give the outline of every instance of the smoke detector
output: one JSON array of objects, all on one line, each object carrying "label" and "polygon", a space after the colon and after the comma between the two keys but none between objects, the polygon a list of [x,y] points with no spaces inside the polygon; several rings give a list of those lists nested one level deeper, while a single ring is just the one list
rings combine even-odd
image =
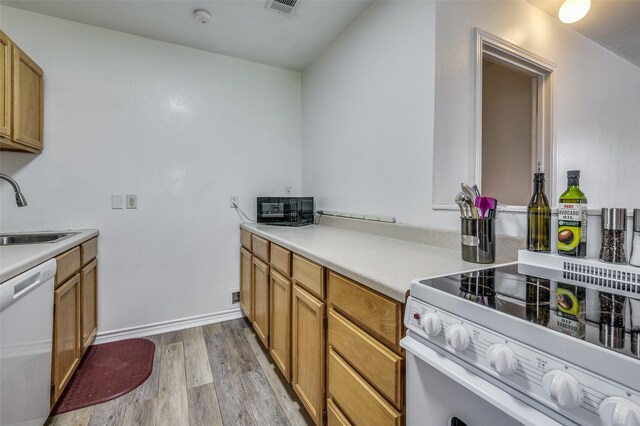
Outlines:
[{"label": "smoke detector", "polygon": [[287,15],[291,15],[295,7],[299,0],[267,0],[265,8],[279,12]]},{"label": "smoke detector", "polygon": [[211,21],[211,17],[210,13],[205,10],[199,9],[193,12],[193,16],[196,21],[201,24],[207,24]]}]

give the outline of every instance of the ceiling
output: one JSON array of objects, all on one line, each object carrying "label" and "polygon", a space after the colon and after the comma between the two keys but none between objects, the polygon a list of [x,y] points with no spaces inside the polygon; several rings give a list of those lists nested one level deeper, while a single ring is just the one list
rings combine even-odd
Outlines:
[{"label": "ceiling", "polygon": [[[591,8],[588,14],[581,20],[573,24],[566,24],[579,32],[636,65],[640,67],[640,0],[592,0]],[[557,18],[559,9],[564,0],[528,0],[530,3],[554,17]]]},{"label": "ceiling", "polygon": [[[249,60],[292,70],[301,71],[374,0],[299,0],[292,17],[265,8],[266,0],[70,0],[0,0],[1,4],[87,24]],[[592,0],[591,10],[584,19],[569,26],[640,67],[640,0]],[[563,0],[527,0],[536,7],[555,17]],[[195,9],[205,9],[213,16],[210,24],[198,24],[191,15]]]},{"label": "ceiling", "polygon": [[[1,4],[51,16],[213,52],[292,70],[301,71],[367,7],[373,0],[299,0],[291,17],[265,8],[266,0],[209,0],[199,1],[181,0],[163,1],[131,0],[127,1],[107,0],[80,1],[76,0],[1,0]],[[197,9],[205,9],[213,16],[210,24],[200,24],[193,19],[193,12]]]}]

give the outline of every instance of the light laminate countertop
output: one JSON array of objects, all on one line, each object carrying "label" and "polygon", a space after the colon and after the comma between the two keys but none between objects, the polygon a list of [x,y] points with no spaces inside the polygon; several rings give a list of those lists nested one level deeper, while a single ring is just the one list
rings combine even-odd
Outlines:
[{"label": "light laminate countertop", "polygon": [[[311,225],[300,227],[292,227],[255,224],[240,224],[241,228],[271,241],[392,298],[404,303],[409,292],[411,280],[418,278],[430,278],[481,269],[489,266],[462,261],[459,250],[449,249],[330,226],[320,225]],[[497,259],[493,266],[508,263],[516,260],[518,252],[514,252],[512,259]]]},{"label": "light laminate countertop", "polygon": [[28,270],[33,267],[46,261],[98,235],[99,231],[96,229],[89,229],[85,230],[42,231],[32,232],[19,232],[28,234],[43,232],[41,233],[58,232],[62,233],[69,232],[77,232],[79,233],[55,243],[43,243],[0,246],[0,283],[1,283]]}]

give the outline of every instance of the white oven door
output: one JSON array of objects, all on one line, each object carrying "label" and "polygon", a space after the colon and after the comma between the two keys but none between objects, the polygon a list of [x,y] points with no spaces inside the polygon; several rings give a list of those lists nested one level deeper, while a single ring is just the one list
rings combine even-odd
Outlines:
[{"label": "white oven door", "polygon": [[556,426],[561,424],[475,374],[409,336],[403,338],[401,344],[406,350],[406,400],[407,426],[414,426]]}]

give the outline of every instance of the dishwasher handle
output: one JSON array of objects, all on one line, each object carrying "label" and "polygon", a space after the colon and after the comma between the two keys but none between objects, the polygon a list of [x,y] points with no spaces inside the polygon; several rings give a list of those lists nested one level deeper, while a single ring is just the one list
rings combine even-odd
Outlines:
[{"label": "dishwasher handle", "polygon": [[57,265],[55,259],[51,259],[1,284],[0,285],[0,313],[42,284],[53,278],[55,274]]}]

